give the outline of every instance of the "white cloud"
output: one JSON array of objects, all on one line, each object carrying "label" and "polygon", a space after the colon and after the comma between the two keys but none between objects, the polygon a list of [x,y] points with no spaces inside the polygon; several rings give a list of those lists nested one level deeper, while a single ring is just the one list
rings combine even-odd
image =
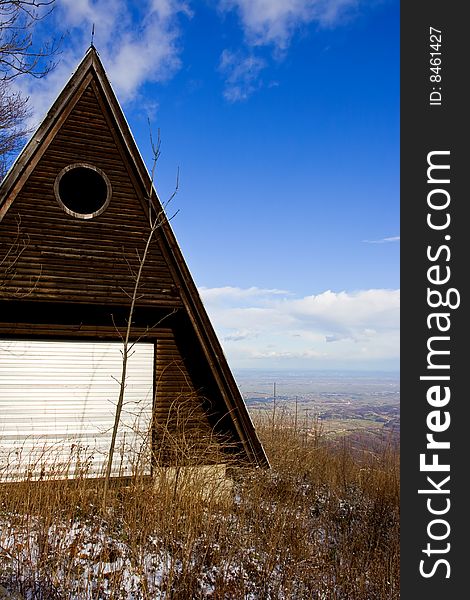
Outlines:
[{"label": "white cloud", "polygon": [[267,66],[264,60],[252,54],[252,53],[245,55],[240,52],[232,52],[226,49],[222,52],[219,64],[219,70],[225,77],[225,83],[224,96],[229,102],[233,102],[245,100],[254,92],[262,86],[260,78],[260,73]]},{"label": "white cloud", "polygon": [[254,286],[249,288],[243,288],[231,286],[223,286],[225,287],[212,288],[200,287],[199,290],[205,300],[209,301],[226,302],[230,304],[236,299],[238,303],[243,298],[255,299],[258,303],[261,299],[268,299],[272,297],[289,295],[289,291],[278,289],[271,289],[259,288]]},{"label": "white cloud", "polygon": [[256,333],[254,336],[250,330],[244,329],[245,330],[240,330],[234,331],[234,333],[225,337],[224,336],[224,341],[229,342],[235,342],[253,337],[256,337]]},{"label": "white cloud", "polygon": [[363,240],[364,243],[377,244],[388,243],[399,242],[400,240],[400,236],[392,236],[394,237],[389,237],[383,238],[376,240]]},{"label": "white cloud", "polygon": [[276,351],[254,352],[252,354],[252,358],[257,359],[273,359],[277,360],[288,359],[295,359],[318,358],[325,356],[317,352],[309,350],[311,351],[297,352],[282,352]]},{"label": "white cloud", "polygon": [[200,288],[202,298],[230,361],[235,366],[250,366],[277,367],[281,366],[313,368],[317,366],[337,368],[351,367],[368,368],[391,361],[398,363],[399,349],[399,290],[373,289],[354,292],[338,292],[326,291],[320,294],[297,298],[281,290],[270,290],[255,288],[224,287],[211,289]]},{"label": "white cloud", "polygon": [[94,44],[102,59],[113,86],[121,102],[126,103],[136,98],[142,85],[149,81],[165,81],[180,68],[180,30],[179,25],[181,16],[192,16],[187,3],[181,0],[144,0],[136,6],[122,0],[61,0],[49,19],[48,26],[54,19],[55,31],[64,35],[63,51],[59,56],[59,62],[55,70],[44,79],[36,80],[29,78],[18,79],[14,84],[27,96],[31,96],[30,105],[34,112],[34,120],[30,126],[36,126],[80,61],[90,43],[93,23],[95,27]]},{"label": "white cloud", "polygon": [[286,49],[293,35],[301,26],[314,22],[324,25],[332,25],[337,23],[345,14],[349,10],[358,4],[358,0],[221,0],[219,5],[222,11],[236,10],[238,14],[248,43],[252,45],[262,45],[271,44],[282,50]]},{"label": "white cloud", "polygon": [[292,315],[301,322],[325,329],[334,328],[336,333],[342,330],[346,331],[351,335],[357,330],[378,328],[382,329],[394,326],[398,317],[399,303],[399,290],[373,289],[353,293],[343,292],[336,293],[329,290],[321,294],[309,296],[302,299],[289,302],[289,309]]},{"label": "white cloud", "polygon": [[[285,54],[293,36],[299,29],[313,23],[319,26],[332,26],[342,22],[351,9],[357,6],[360,0],[219,0],[219,9],[223,14],[234,10],[239,18],[246,42],[250,48],[247,50],[234,52],[226,49],[222,52],[219,69],[225,77],[224,97],[230,102],[235,102],[245,100],[264,85],[260,74],[269,65],[264,59],[254,53],[254,47],[270,47],[278,58]],[[269,88],[278,85],[276,81],[267,83]]]},{"label": "white cloud", "polygon": [[[56,17],[59,12],[59,18],[64,19],[64,26],[81,28],[84,23],[91,25],[95,23],[96,27],[105,31],[109,31],[116,24],[116,16],[123,13],[125,6],[124,0],[101,0],[94,2],[91,0],[61,0],[56,7]],[[87,33],[91,36],[91,26]]]}]

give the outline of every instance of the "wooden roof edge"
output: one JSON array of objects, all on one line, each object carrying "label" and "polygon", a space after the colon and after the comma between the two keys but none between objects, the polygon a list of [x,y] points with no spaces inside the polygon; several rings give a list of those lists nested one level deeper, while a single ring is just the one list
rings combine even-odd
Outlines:
[{"label": "wooden roof edge", "polygon": [[95,47],[90,46],[82,59],[67,81],[64,86],[35,131],[18,155],[4,178],[0,183],[0,221],[2,217],[2,208],[6,201],[11,200],[10,195],[16,184],[50,132],[59,119],[72,98],[83,83],[89,73],[93,72],[100,84],[110,107],[117,127],[124,143],[125,148],[139,175],[145,192],[148,195],[152,185],[152,192],[158,198],[143,158],[133,136],[129,125]]},{"label": "wooden roof edge", "polygon": [[150,196],[157,200],[160,205],[162,204],[148,170],[143,157],[137,144],[128,121],[113,88],[110,80],[95,48],[91,46],[91,58],[95,73],[100,83],[120,134],[129,158],[139,176],[142,185],[142,189],[146,196]]},{"label": "wooden roof edge", "polygon": [[34,155],[60,115],[72,96],[83,81],[93,61],[93,54],[94,48],[90,47],[81,61],[71,75],[33,134],[18,155],[4,178],[0,183],[0,210],[5,202],[8,198],[11,191]]},{"label": "wooden roof edge", "polygon": [[202,322],[201,329],[209,340],[210,346],[216,360],[215,363],[219,371],[219,375],[225,387],[234,401],[237,415],[241,421],[242,430],[249,439],[249,447],[258,465],[269,467],[270,465],[263,446],[257,434],[253,421],[231,370],[229,366],[228,361],[205,308],[199,293],[189,273],[189,279],[185,278],[186,282],[190,281],[194,289],[190,297],[193,301],[197,313]]},{"label": "wooden roof edge", "polygon": [[236,428],[247,453],[259,466],[270,467],[269,461],[259,438],[248,410],[228,363],[224,352],[213,327],[191,274],[184,259],[176,239],[168,222],[167,225],[166,239],[169,246],[179,272],[179,279],[184,288],[181,295],[199,339],[208,359],[209,365],[221,390],[228,411],[232,416]]}]

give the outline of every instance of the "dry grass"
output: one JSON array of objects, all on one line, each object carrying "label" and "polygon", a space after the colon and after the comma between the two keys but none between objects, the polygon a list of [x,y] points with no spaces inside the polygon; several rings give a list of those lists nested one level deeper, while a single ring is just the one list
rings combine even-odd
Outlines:
[{"label": "dry grass", "polygon": [[230,500],[217,494],[208,495],[206,483],[201,478],[185,486],[186,469],[179,472],[178,488],[174,477],[160,478],[158,487],[137,474],[127,485],[110,489],[107,510],[101,510],[102,484],[79,478],[72,481],[26,482],[0,485],[0,585],[29,599],[157,599],[188,600],[202,598],[243,600],[247,599],[390,600],[399,598],[399,468],[397,451],[385,443],[380,450],[352,452],[346,442],[333,448],[324,440],[319,428],[297,434],[281,416],[275,424],[268,420],[256,424],[273,467],[266,471],[230,466],[234,482]]}]

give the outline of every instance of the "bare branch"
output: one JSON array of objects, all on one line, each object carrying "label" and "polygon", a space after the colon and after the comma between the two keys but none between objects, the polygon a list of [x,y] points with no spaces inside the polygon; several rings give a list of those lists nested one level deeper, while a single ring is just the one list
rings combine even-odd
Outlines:
[{"label": "bare branch", "polygon": [[24,122],[30,114],[28,103],[28,99],[17,93],[12,91],[5,81],[0,80],[0,179],[5,174],[10,156],[16,154],[21,147],[29,130],[24,126]]},{"label": "bare branch", "polygon": [[39,47],[34,46],[32,33],[35,23],[44,19],[49,16],[54,8],[55,0],[40,1],[28,0],[0,0],[0,80],[9,81],[22,74],[27,74],[38,78],[43,77],[54,68],[55,63],[52,59],[59,51],[61,40],[52,39]]},{"label": "bare branch", "polygon": [[175,197],[179,190],[179,182],[180,174],[179,165],[177,168],[176,182],[175,187],[173,192],[167,200],[163,205],[163,209],[166,210],[167,207]]},{"label": "bare branch", "polygon": [[131,300],[132,300],[132,295],[128,293],[126,289],[121,286],[120,287],[119,289]]},{"label": "bare branch", "polygon": [[52,39],[39,46],[34,43],[33,34],[36,23],[48,17],[54,8],[55,0],[0,0],[0,180],[4,176],[12,157],[19,151],[29,131],[23,124],[30,114],[28,103],[28,98],[13,90],[10,85],[12,80],[19,76],[26,75],[41,79],[57,65],[54,59],[59,52],[61,40]]},{"label": "bare branch", "polygon": [[143,339],[154,329],[160,325],[165,320],[176,313],[177,309],[175,308],[169,313],[165,315],[158,321],[153,325],[149,327],[147,327],[144,333],[139,336],[135,341],[130,344],[129,349],[132,349],[135,345],[135,344],[139,342]]},{"label": "bare branch", "polygon": [[156,211],[152,199],[154,195],[154,181],[156,165],[161,153],[161,143],[160,130],[158,130],[157,142],[155,144],[150,130],[150,138],[153,155],[151,174],[148,192],[148,213],[150,229],[148,233],[144,249],[141,255],[136,248],[139,265],[135,278],[135,282],[128,315],[126,332],[123,337],[122,360],[122,366],[119,395],[116,407],[115,416],[104,481],[103,500],[103,508],[105,508],[115,449],[116,440],[124,401],[126,383],[128,360],[137,341],[130,342],[133,317],[137,303],[144,295],[139,293],[144,268],[151,246],[152,241],[158,230],[166,221],[165,208],[172,201],[179,189],[179,170],[178,168],[175,189],[160,211]]},{"label": "bare branch", "polygon": [[121,339],[122,342],[124,339],[124,338],[121,332],[117,326],[115,322],[114,316],[115,315],[111,314],[111,318],[112,320],[113,326],[116,332]]}]

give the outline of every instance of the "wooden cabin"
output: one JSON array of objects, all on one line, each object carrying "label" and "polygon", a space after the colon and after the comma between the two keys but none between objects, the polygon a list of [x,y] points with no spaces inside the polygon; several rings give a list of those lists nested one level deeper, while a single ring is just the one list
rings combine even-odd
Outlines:
[{"label": "wooden cabin", "polygon": [[138,271],[152,223],[157,218],[161,220],[148,248],[133,312],[125,394],[112,470],[113,477],[127,476],[139,469],[150,475],[156,465],[193,464],[218,464],[233,456],[254,465],[266,466],[268,461],[184,259],[122,111],[95,49],[91,47],[0,186],[0,476],[42,476],[47,470],[69,477],[78,472],[96,477],[104,472],[121,380],[123,343]]}]

